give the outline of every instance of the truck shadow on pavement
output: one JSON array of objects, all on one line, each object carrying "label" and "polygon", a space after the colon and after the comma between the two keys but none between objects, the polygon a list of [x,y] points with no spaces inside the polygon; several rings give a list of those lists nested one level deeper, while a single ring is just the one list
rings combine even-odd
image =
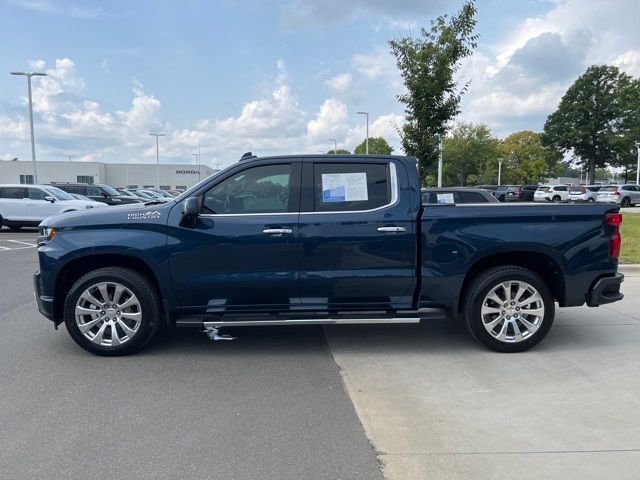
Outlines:
[{"label": "truck shadow on pavement", "polygon": [[[225,355],[300,356],[310,352],[310,346],[321,344],[325,347],[335,347],[344,353],[388,354],[407,353],[424,354],[469,352],[499,354],[491,351],[474,340],[462,322],[457,320],[445,320],[412,325],[357,325],[335,326],[283,326],[241,327],[221,329],[221,333],[237,338],[231,341],[212,341],[202,330],[166,328],[142,353],[161,355],[172,353],[200,355],[220,354]],[[548,336],[530,352],[550,351],[589,350],[601,347],[603,343],[626,343],[622,338],[615,336],[604,338],[602,332],[608,326],[595,324],[577,325],[554,325]],[[630,320],[631,325],[640,323]]]}]

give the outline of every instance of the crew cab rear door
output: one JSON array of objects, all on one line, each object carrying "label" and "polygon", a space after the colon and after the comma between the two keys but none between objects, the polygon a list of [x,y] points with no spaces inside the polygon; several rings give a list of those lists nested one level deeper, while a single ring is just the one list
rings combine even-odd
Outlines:
[{"label": "crew cab rear door", "polygon": [[300,222],[300,287],[302,307],[315,310],[356,309],[389,309],[410,308],[416,283],[416,225],[410,215],[411,207],[408,191],[401,199],[400,180],[406,182],[407,173],[403,164],[372,156],[341,160],[310,157],[304,159]]},{"label": "crew cab rear door", "polygon": [[202,204],[201,211],[193,225],[181,225],[173,216],[168,226],[168,249],[172,281],[179,306],[187,313],[203,311],[224,313],[253,310],[260,311],[284,310],[299,305],[298,276],[298,226],[301,164],[299,159],[275,159],[253,165],[240,163],[237,168],[230,170],[199,195]]}]

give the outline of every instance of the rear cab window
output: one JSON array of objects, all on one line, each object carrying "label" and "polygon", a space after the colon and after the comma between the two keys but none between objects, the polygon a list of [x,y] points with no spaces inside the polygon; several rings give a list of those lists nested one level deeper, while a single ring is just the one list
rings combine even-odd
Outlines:
[{"label": "rear cab window", "polygon": [[389,163],[317,163],[313,164],[314,194],[314,212],[361,211],[376,209],[391,204],[393,195],[392,188],[391,167]]}]

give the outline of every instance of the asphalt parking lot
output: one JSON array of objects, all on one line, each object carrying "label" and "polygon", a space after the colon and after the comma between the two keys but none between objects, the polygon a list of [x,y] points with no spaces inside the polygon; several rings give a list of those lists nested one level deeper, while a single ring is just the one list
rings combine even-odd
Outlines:
[{"label": "asphalt parking lot", "polygon": [[640,454],[640,349],[640,269],[628,269],[623,289],[625,301],[598,309],[580,308],[560,310],[550,336],[533,351],[512,355],[489,352],[473,341],[459,324],[448,322],[404,326],[300,327],[269,327],[236,329],[237,341],[212,343],[203,333],[187,330],[167,332],[140,354],[122,358],[99,358],[76,347],[63,328],[57,332],[34,308],[30,277],[37,266],[33,231],[15,233],[2,229],[0,239],[0,263],[3,277],[0,349],[0,469],[2,478],[269,479],[381,479],[380,466],[388,479],[463,478],[511,479],[636,478]]},{"label": "asphalt parking lot", "polygon": [[[159,339],[138,355],[121,358],[99,358],[83,351],[74,344],[63,327],[58,331],[35,310],[31,282],[37,263],[35,248],[25,246],[24,250],[0,250],[0,263],[3,276],[0,348],[0,478],[15,479],[272,479],[382,479],[374,450],[367,440],[319,327],[286,328],[268,327],[244,329],[235,342],[213,342],[198,331],[176,331]],[[36,233],[1,230],[0,245],[11,245],[10,240],[33,242]]]}]

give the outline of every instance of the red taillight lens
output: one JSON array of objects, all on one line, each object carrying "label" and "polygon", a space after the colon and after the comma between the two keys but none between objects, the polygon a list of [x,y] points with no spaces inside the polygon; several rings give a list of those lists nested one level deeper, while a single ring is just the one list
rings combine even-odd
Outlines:
[{"label": "red taillight lens", "polygon": [[621,243],[620,226],[622,222],[622,214],[618,213],[606,213],[605,216],[605,222],[614,228],[612,236],[610,240],[610,257],[616,259],[618,258],[620,253],[621,247]]},{"label": "red taillight lens", "polygon": [[622,214],[620,213],[608,213],[606,214],[605,215],[605,222],[609,225],[613,226],[614,227],[618,227],[621,225],[622,221]]},{"label": "red taillight lens", "polygon": [[620,192],[616,189],[613,193],[612,191],[612,195],[620,195]]},{"label": "red taillight lens", "polygon": [[587,189],[583,187],[581,189],[581,193],[583,194],[587,193]]}]

